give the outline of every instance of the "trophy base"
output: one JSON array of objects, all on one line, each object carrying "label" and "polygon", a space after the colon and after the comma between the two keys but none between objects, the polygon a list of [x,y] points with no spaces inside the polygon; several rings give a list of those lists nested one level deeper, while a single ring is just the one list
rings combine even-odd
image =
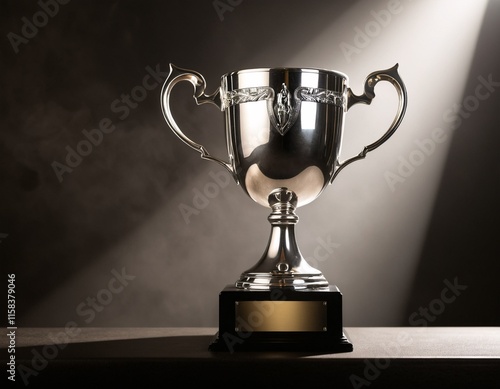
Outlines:
[{"label": "trophy base", "polygon": [[323,352],[334,353],[349,352],[353,350],[353,346],[344,333],[342,325],[342,296],[338,288],[334,284],[324,288],[301,290],[289,288],[274,288],[264,291],[248,290],[237,288],[231,285],[226,287],[219,295],[219,330],[209,347],[209,351],[223,351],[227,352],[246,351],[281,351],[304,352]]}]

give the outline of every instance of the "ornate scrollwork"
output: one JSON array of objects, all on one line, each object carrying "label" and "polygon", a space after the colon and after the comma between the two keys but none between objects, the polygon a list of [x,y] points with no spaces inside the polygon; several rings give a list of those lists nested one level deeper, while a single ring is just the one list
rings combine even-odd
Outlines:
[{"label": "ornate scrollwork", "polygon": [[320,103],[332,104],[336,105],[340,107],[344,107],[345,101],[343,94],[333,91],[327,89],[317,88],[307,88],[301,87],[296,89],[296,94],[299,99],[303,101],[313,102]]},{"label": "ornate scrollwork", "polygon": [[250,88],[245,88],[237,89],[230,91],[226,92],[224,99],[224,106],[227,107],[234,105],[241,104],[239,103],[254,102],[264,100],[274,100],[274,90],[269,87],[252,87]]}]

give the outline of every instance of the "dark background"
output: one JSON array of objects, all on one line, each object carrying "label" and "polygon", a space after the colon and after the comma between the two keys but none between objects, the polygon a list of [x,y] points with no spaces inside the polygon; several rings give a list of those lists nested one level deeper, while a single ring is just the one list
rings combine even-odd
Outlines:
[{"label": "dark background", "polygon": [[[403,1],[384,23],[373,15],[387,15],[388,1],[172,1],[71,1],[52,8],[53,16],[42,17],[40,2],[1,1],[0,120],[0,250],[3,286],[7,287],[7,272],[16,274],[16,313],[18,326],[60,326],[72,321],[83,326],[217,326],[218,293],[260,258],[269,235],[268,210],[252,202],[234,182],[222,181],[217,194],[197,213],[183,218],[182,205],[194,207],[194,195],[225,174],[220,166],[205,161],[178,140],[163,121],[159,101],[161,83],[153,77],[147,79],[149,90],[140,87],[154,68],[158,78],[165,78],[169,63],[202,72],[211,92],[217,88],[222,73],[252,67],[294,66],[331,68],[348,74],[353,91],[361,94],[364,78],[371,72],[398,64],[409,93],[408,113],[395,136],[378,150],[343,171],[318,200],[299,210],[297,233],[301,250],[344,294],[344,325],[351,326],[438,325],[500,325],[498,241],[500,165],[498,161],[500,92],[496,86],[459,124],[446,119],[445,113],[475,94],[480,77],[500,82],[500,57],[498,48],[500,1]],[[397,97],[389,85],[379,85],[373,105],[354,108],[347,113],[343,157],[349,157],[382,134],[395,113]],[[176,119],[189,135],[219,157],[226,159],[222,114],[212,107],[194,105],[191,85],[180,85],[173,94]],[[85,137],[82,131],[95,129],[107,117],[115,127],[60,181],[53,170],[54,161],[65,164],[68,146],[74,150]],[[416,142],[429,138],[436,128],[442,128],[447,137],[395,184],[388,184],[388,172],[395,174],[418,148]],[[12,32],[20,38],[25,22],[39,22],[41,26],[14,49]],[[354,47],[356,34],[369,28],[372,35],[353,53],[346,55],[344,42]],[[133,101],[126,111],[123,99],[133,91],[142,101]],[[451,301],[450,282],[464,286]],[[118,272],[128,276],[121,284],[112,281]]]}]

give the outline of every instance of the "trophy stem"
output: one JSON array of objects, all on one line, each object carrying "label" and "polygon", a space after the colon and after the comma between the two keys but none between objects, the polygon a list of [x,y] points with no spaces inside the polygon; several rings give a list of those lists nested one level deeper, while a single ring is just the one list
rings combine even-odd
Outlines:
[{"label": "trophy stem", "polygon": [[297,197],[295,193],[285,188],[280,188],[271,192],[268,199],[272,211],[268,218],[271,225],[271,232],[268,244],[264,253],[260,260],[255,266],[243,273],[236,283],[236,287],[246,289],[266,290],[275,287],[290,287],[294,289],[311,289],[329,287],[328,282],[320,271],[309,265],[299,250],[295,237],[295,226],[299,219],[295,212]]}]

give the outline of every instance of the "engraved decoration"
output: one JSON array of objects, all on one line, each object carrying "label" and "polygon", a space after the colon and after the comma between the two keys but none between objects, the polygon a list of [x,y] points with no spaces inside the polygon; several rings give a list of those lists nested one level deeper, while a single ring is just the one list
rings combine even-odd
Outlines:
[{"label": "engraved decoration", "polygon": [[317,88],[297,88],[296,93],[299,99],[303,101],[332,104],[336,105],[340,107],[345,107],[345,100],[343,94],[333,91],[327,89]]},{"label": "engraved decoration", "polygon": [[267,100],[270,120],[273,125],[282,136],[290,129],[295,122],[300,111],[300,106],[302,101],[328,104],[331,104],[345,109],[345,96],[341,93],[322,88],[298,87],[292,96],[285,83],[283,83],[280,91],[276,94],[272,88],[268,87],[257,87],[236,89],[231,91],[226,92],[223,101],[223,108],[229,107],[237,104]]},{"label": "engraved decoration", "polygon": [[300,103],[296,105],[295,109],[292,108],[291,100],[291,95],[285,83],[283,83],[280,91],[277,95],[273,110],[274,116],[270,115],[271,116],[271,120],[275,128],[283,135],[291,126],[295,121],[299,111],[299,107]]},{"label": "engraved decoration", "polygon": [[227,107],[235,105],[242,103],[250,102],[254,102],[264,100],[274,100],[274,90],[269,87],[254,87],[250,88],[246,88],[236,89],[232,91],[228,91],[224,97],[223,107]]}]

